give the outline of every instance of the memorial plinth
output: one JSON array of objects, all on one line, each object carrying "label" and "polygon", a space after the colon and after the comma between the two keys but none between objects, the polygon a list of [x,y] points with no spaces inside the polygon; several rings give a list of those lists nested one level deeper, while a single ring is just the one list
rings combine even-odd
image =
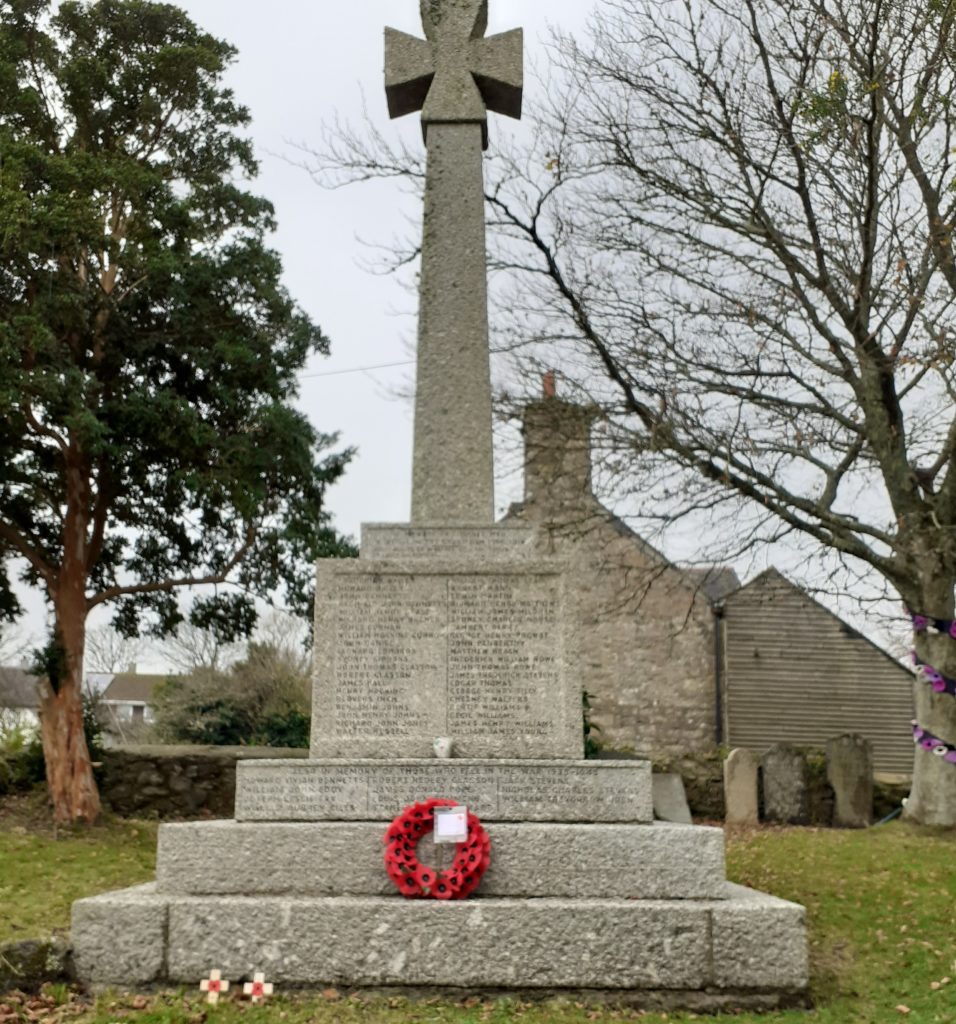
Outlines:
[{"label": "memorial plinth", "polygon": [[[86,982],[112,985],[195,984],[213,968],[237,983],[262,970],[283,986],[603,991],[635,1006],[695,1009],[768,1008],[803,1003],[808,982],[804,908],[726,883],[721,834],[713,829],[653,824],[650,764],[584,761],[578,638],[569,626],[567,576],[562,562],[541,559],[542,541],[529,527],[493,524],[492,438],[481,154],[487,142],[487,110],[521,115],[521,32],[486,38],[488,0],[420,0],[426,40],[391,31],[386,35],[386,92],[393,117],[421,109],[427,152],[411,524],[363,527],[361,559],[320,562],[317,573],[311,761],[242,762],[237,771],[236,819],[161,828],[156,884],[79,901],[73,908],[73,944],[77,975]],[[405,806],[433,798],[456,800],[482,818],[492,842],[491,865],[475,893],[462,902],[408,901],[394,889],[383,864],[383,835]],[[423,840],[419,851],[425,860],[438,854]]]}]

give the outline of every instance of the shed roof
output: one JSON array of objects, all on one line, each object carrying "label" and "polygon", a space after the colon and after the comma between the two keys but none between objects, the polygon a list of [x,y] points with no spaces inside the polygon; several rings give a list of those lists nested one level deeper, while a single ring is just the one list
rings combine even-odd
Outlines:
[{"label": "shed roof", "polygon": [[152,702],[154,690],[160,684],[167,680],[167,675],[157,674],[118,673],[113,675],[112,679],[102,694],[102,699],[106,701],[123,701],[143,703],[148,704]]},{"label": "shed roof", "polygon": [[40,703],[39,678],[20,667],[0,667],[0,707],[8,708],[38,710]]}]

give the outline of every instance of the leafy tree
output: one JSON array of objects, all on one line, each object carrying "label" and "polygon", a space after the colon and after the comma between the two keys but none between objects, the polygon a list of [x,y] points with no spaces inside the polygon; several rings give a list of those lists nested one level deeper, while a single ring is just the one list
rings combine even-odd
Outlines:
[{"label": "leafy tree", "polygon": [[[914,613],[953,620],[956,576],[956,350],[952,322],[956,296],[953,232],[956,227],[956,1],[942,0],[600,0],[587,39],[556,35],[553,72],[530,145],[506,147],[491,165],[487,196],[497,239],[496,260],[517,284],[501,315],[507,342],[523,347],[524,367],[560,366],[570,389],[604,408],[611,466],[649,519],[705,512],[716,528],[754,543],[801,536],[899,596]],[[382,134],[334,133],[314,166],[317,176],[336,181],[423,173],[418,156],[385,147]],[[927,824],[956,825],[956,766],[918,747],[908,815]],[[916,710],[921,726],[956,747],[956,701],[919,683]],[[956,641],[930,632],[915,639],[919,657],[956,679]]]},{"label": "leafy tree", "polygon": [[42,658],[49,685],[41,707],[48,784],[57,820],[95,820],[100,806],[82,730],[81,679],[87,615],[107,602],[115,609],[114,626],[126,635],[169,633],[182,619],[175,593],[181,588],[231,583],[241,588],[198,600],[191,618],[226,633],[248,631],[255,621],[250,595],[283,588],[293,608],[308,604],[313,558],[347,551],[322,511],[325,489],[343,472],[348,452],[327,453],[335,438],[318,434],[292,405],[298,372],[312,352],[327,352],[328,341],[282,288],[280,259],[265,243],[274,221],[272,207],[241,184],[257,171],[250,144],[240,133],[250,118],[221,80],[236,51],[201,30],[176,7],[139,0],[99,0],[95,3],[0,0],[0,565],[0,612],[16,614],[11,573],[18,563],[28,584],[46,589],[56,627]]}]

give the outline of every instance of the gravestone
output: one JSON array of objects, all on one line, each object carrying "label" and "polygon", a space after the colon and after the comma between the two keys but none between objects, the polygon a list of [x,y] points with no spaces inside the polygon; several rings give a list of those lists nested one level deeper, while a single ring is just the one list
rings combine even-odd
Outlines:
[{"label": "gravestone", "polygon": [[805,824],[808,819],[808,788],[806,763],[802,755],[788,744],[778,744],[770,749],[761,760],[764,817],[767,822],[786,824]]},{"label": "gravestone", "polygon": [[689,825],[693,822],[682,777],[678,774],[670,773],[654,773],[652,777],[652,789],[654,816],[656,820]]},{"label": "gravestone", "polygon": [[759,823],[759,773],[760,761],[756,754],[744,748],[731,750],[723,765],[725,809],[725,823],[729,825],[755,825]]},{"label": "gravestone", "polygon": [[[317,577],[312,743],[310,760],[242,762],[237,770],[236,820],[160,828],[156,884],[79,901],[73,909],[73,944],[78,977],[95,984],[196,983],[214,965],[235,979],[263,971],[281,985],[530,990],[630,990],[629,1001],[663,1006],[766,1008],[803,1002],[808,979],[804,908],[726,883],[719,831],[654,822],[649,761],[584,762],[577,639],[568,625],[565,564],[538,557],[539,539],[531,527],[494,524],[482,153],[488,139],[487,110],[520,115],[523,42],[519,31],[486,38],[488,0],[420,0],[425,40],[390,30],[386,33],[386,90],[392,116],[421,110],[427,150],[411,523],[364,526],[359,560],[320,562]],[[456,902],[402,899],[384,872],[382,836],[406,805],[434,798],[454,800],[480,815],[492,840],[492,863],[473,899]]]},{"label": "gravestone", "polygon": [[874,789],[872,743],[855,733],[828,740],[826,744],[827,778],[834,792],[834,826],[844,828],[865,828],[872,824]]}]

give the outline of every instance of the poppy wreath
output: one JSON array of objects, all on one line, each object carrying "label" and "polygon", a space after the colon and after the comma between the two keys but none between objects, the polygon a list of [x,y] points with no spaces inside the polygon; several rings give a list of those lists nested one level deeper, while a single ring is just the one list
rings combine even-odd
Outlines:
[{"label": "poppy wreath", "polygon": [[432,799],[405,808],[389,826],[383,840],[386,846],[384,862],[387,873],[402,895],[409,899],[424,898],[443,900],[463,900],[468,898],[478,886],[490,862],[491,842],[479,819],[472,813],[468,813],[468,839],[457,845],[454,861],[451,867],[439,873],[433,868],[421,865],[417,857],[417,845],[420,839],[434,829],[434,808],[459,806],[455,800]]}]

